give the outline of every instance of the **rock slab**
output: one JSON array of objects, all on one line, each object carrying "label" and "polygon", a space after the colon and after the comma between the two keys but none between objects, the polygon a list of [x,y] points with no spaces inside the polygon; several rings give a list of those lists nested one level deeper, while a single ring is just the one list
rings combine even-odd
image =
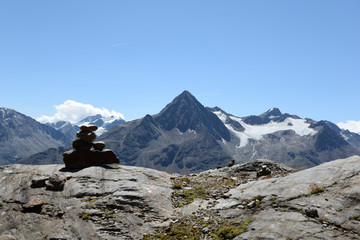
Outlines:
[{"label": "rock slab", "polygon": [[111,150],[106,149],[102,151],[83,151],[71,150],[63,153],[63,160],[67,169],[77,169],[84,168],[92,166],[101,166],[105,164],[121,163],[120,162],[119,160],[116,156]]}]

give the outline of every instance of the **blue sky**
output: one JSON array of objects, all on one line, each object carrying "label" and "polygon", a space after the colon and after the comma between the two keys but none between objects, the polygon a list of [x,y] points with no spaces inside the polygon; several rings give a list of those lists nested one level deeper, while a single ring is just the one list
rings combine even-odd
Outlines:
[{"label": "blue sky", "polygon": [[184,90],[188,90],[203,104],[210,107],[217,106],[236,116],[258,115],[272,107],[278,107],[281,111],[318,120],[326,119],[333,122],[360,121],[360,1],[356,0],[306,0],[296,1],[280,0],[178,1],[96,1],[0,0],[0,106],[11,108],[35,118],[45,115],[52,116],[58,110],[53,106],[59,106],[69,100],[122,113],[127,121],[157,113],[168,103]]}]

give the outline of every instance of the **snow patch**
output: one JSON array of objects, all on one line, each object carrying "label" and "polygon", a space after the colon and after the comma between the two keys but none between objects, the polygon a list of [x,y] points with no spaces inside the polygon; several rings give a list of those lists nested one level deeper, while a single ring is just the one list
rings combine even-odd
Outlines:
[{"label": "snow patch", "polygon": [[[274,133],[278,131],[291,130],[295,131],[295,133],[301,136],[309,135],[315,135],[317,131],[309,127],[311,125],[304,119],[295,119],[290,117],[286,118],[283,122],[274,122],[272,121],[267,124],[261,125],[251,125],[247,124],[240,118],[232,116],[228,116],[234,121],[237,121],[243,126],[245,130],[241,132],[236,130],[229,124],[225,124],[226,127],[237,136],[240,140],[239,148],[245,146],[249,143],[249,139],[259,140],[263,138],[263,136],[269,134]],[[214,113],[225,123],[227,116],[219,111]]]}]

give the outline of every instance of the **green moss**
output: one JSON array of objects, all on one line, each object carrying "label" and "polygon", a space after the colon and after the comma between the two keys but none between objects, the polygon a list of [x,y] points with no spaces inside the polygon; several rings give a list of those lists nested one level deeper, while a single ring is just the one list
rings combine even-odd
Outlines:
[{"label": "green moss", "polygon": [[230,223],[228,223],[224,226],[218,229],[218,230],[211,234],[213,240],[218,240],[232,239],[234,238],[238,235],[243,233],[247,231],[247,227],[250,222],[250,220],[246,219],[244,219],[241,225],[235,225],[234,223],[229,225],[228,224]]}]

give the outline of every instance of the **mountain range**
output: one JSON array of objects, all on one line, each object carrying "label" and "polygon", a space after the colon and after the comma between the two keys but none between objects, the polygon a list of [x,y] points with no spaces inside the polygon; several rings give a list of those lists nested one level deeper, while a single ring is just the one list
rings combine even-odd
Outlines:
[{"label": "mountain range", "polygon": [[359,153],[360,135],[339,129],[336,125],[326,121],[316,121],[309,119],[302,119],[296,115],[284,114],[276,107],[258,116],[238,117],[229,114],[217,107],[213,108],[205,108],[189,91],[184,91],[163,109],[160,113],[153,115],[148,115],[143,118],[115,126],[101,136],[99,140],[105,141],[110,148],[116,153],[124,164],[129,165],[148,167],[169,172],[187,173],[200,171],[226,165],[233,158],[237,164],[263,158],[277,161],[296,168],[303,168],[315,166],[335,159],[348,157]]},{"label": "mountain range", "polygon": [[[142,118],[127,122],[112,120],[112,124],[97,140],[106,142],[106,147],[112,149],[124,165],[148,167],[172,173],[180,173],[184,174],[201,171],[227,165],[230,160],[234,159],[236,163],[242,163],[259,159],[270,159],[297,168],[305,168],[314,166],[337,159],[359,154],[360,142],[360,135],[340,128],[336,125],[328,121],[317,121],[282,112],[278,108],[273,108],[258,116],[238,117],[225,112],[220,107],[206,108],[188,91],[184,91],[163,109],[158,114],[148,115]],[[57,149],[50,150],[28,157],[19,162],[29,164],[62,163],[61,150]],[[54,127],[65,132],[71,133],[72,139],[75,138],[76,127],[82,124],[97,124],[102,116],[92,116],[72,126],[65,122],[55,124]],[[67,144],[59,146],[71,146]]]},{"label": "mountain range", "polygon": [[114,126],[125,122],[122,118],[113,116],[105,117],[100,114],[95,114],[97,115],[89,116],[76,123],[72,123],[67,121],[60,121],[44,123],[47,125],[60,131],[68,136],[68,137],[73,138],[76,136],[77,131],[79,131],[81,125],[94,125],[98,126],[98,130],[95,132],[97,136],[99,136]]}]

